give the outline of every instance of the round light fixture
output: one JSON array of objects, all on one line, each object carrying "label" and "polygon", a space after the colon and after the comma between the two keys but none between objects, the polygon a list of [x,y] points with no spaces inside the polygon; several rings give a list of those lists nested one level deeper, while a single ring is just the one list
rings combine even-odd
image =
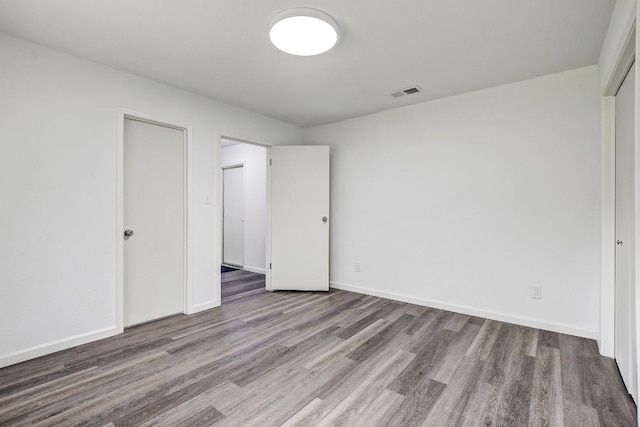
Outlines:
[{"label": "round light fixture", "polygon": [[281,12],[272,19],[270,29],[270,40],[277,48],[289,54],[301,56],[309,56],[321,54],[331,49],[336,43],[338,39],[338,28],[335,20],[325,13],[318,10],[306,8],[296,8]]}]

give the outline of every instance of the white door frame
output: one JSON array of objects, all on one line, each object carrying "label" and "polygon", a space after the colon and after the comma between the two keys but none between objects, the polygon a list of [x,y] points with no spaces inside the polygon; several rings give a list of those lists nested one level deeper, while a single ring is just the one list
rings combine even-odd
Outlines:
[{"label": "white door frame", "polygon": [[183,313],[188,314],[193,313],[192,252],[192,209],[191,205],[192,197],[191,160],[192,146],[192,129],[173,120],[166,120],[147,113],[142,113],[127,109],[119,108],[117,118],[116,169],[116,327],[121,334],[124,330],[124,241],[123,237],[124,227],[124,127],[125,119],[130,119],[183,131],[184,137],[184,147],[183,151],[184,173],[184,217],[183,280]]},{"label": "white door frame", "polygon": [[[224,170],[229,169],[239,168],[243,168],[242,186],[243,190],[242,201],[242,246],[243,250],[242,255],[242,263],[241,267],[244,267],[245,263],[245,251],[246,253],[245,237],[246,233],[245,216],[246,202],[245,204],[246,192],[246,162],[243,162],[227,165],[221,167],[222,171],[222,207],[223,211],[222,220],[222,246],[221,253],[222,261],[224,261]],[[226,265],[232,265],[231,263]]]},{"label": "white door frame", "polygon": [[[636,53],[636,21],[634,16],[628,25],[628,33],[624,35],[618,50],[618,55],[615,66],[608,77],[602,96],[602,158],[601,181],[602,186],[601,237],[601,270],[600,321],[598,340],[599,349],[601,354],[608,357],[614,358],[615,314],[615,246],[616,235],[615,221],[615,97],[635,59]],[[636,146],[638,146],[638,136],[636,131]]]},{"label": "white door frame", "polygon": [[[216,245],[218,252],[216,257],[218,266],[222,265],[222,253],[223,249],[222,234],[223,230],[222,225],[222,196],[223,190],[222,177],[221,148],[222,140],[225,139],[268,148],[274,144],[252,136],[244,135],[240,132],[219,130],[217,138],[216,155],[217,184],[216,187],[217,192],[216,201],[217,205],[216,212]],[[269,289],[270,279],[270,272],[268,260],[270,259],[270,234],[268,229],[266,236],[265,261],[265,268],[266,288]],[[270,224],[270,196],[269,169],[268,165],[269,159],[266,155],[267,169],[266,195],[267,203],[267,224]],[[216,292],[217,301],[222,305],[221,288],[221,275],[220,268],[216,268],[215,274]]]}]

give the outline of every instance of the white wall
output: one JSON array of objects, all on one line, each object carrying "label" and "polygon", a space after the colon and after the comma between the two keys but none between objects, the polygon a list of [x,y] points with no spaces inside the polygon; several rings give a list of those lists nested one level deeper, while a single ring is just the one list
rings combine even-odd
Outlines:
[{"label": "white wall", "polygon": [[237,164],[244,163],[245,181],[245,222],[244,247],[245,269],[250,271],[264,273],[265,269],[266,227],[267,210],[266,191],[266,147],[242,143],[226,147],[221,149],[221,163],[223,167]]},{"label": "white wall", "polygon": [[[596,66],[571,71],[402,108],[305,130],[305,144],[331,144],[331,282],[336,286],[594,338],[598,329],[600,254],[600,103]],[[530,284],[543,284],[543,300],[528,297]],[[361,262],[363,272],[355,273],[355,262]]]},{"label": "white wall", "polygon": [[3,326],[0,341],[0,366],[107,335],[116,333],[116,200],[116,142],[118,108],[126,108],[192,127],[193,244],[194,309],[215,305],[219,301],[216,284],[219,280],[216,213],[216,203],[204,204],[205,194],[216,200],[219,172],[216,165],[219,133],[238,133],[273,144],[299,144],[303,133],[299,128],[146,79],[125,73],[11,37],[0,34],[0,193],[2,204],[0,215],[0,321]]}]

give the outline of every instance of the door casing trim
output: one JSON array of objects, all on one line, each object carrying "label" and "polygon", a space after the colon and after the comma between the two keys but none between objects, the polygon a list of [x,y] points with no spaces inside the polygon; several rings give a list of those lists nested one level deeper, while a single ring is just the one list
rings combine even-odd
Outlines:
[{"label": "door casing trim", "polygon": [[183,195],[184,218],[183,233],[184,238],[183,259],[183,313],[189,314],[199,311],[193,304],[193,245],[192,226],[193,222],[192,195],[192,127],[181,124],[177,121],[164,119],[148,113],[144,113],[125,108],[119,108],[117,116],[116,167],[116,228],[115,232],[116,248],[116,327],[119,333],[124,332],[124,241],[122,237],[124,230],[124,127],[125,119],[130,119],[183,131],[184,138],[183,165],[184,176],[183,181],[184,188]]}]

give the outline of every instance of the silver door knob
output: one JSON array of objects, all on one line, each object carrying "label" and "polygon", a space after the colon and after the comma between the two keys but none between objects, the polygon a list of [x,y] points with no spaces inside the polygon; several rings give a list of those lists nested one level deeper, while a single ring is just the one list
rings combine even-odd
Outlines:
[{"label": "silver door knob", "polygon": [[134,234],[133,230],[129,229],[128,229],[124,231],[124,236],[129,237],[133,235]]},{"label": "silver door knob", "polygon": [[322,216],[322,222],[325,223],[326,223],[328,219],[325,215],[323,218]]},{"label": "silver door knob", "polygon": [[618,245],[622,245],[623,242],[621,240],[617,240],[616,243]]}]

